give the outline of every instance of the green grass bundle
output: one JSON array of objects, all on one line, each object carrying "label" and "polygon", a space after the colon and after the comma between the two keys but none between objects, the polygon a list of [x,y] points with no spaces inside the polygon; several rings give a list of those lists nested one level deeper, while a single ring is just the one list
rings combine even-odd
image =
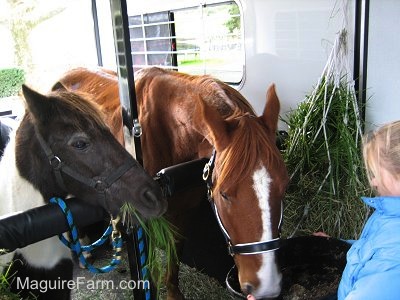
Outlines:
[{"label": "green grass bundle", "polygon": [[[122,208],[124,222],[127,226],[129,228],[132,223],[132,217],[136,218],[146,234],[147,239],[148,253],[146,264],[150,272],[153,283],[158,287],[162,285],[164,281],[163,275],[170,269],[172,263],[176,262],[178,259],[175,244],[175,238],[177,234],[173,227],[164,217],[152,218],[146,221],[142,220],[132,205],[126,203]],[[163,256],[159,251],[164,251]]]},{"label": "green grass bundle", "polygon": [[359,198],[370,193],[364,169],[361,151],[362,123],[352,81],[347,79],[348,69],[344,62],[347,58],[346,43],[347,31],[342,31],[335,44],[328,62],[318,83],[313,90],[297,108],[288,115],[287,120],[289,137],[286,141],[286,149],[284,153],[284,157],[291,179],[286,199],[284,235],[289,236],[296,234],[323,231],[332,236],[344,238],[357,238],[368,215],[368,209],[362,203]]},{"label": "green grass bundle", "polygon": [[[16,294],[12,293],[10,290],[10,284],[8,280],[10,276],[9,272],[12,266],[12,264],[11,263],[8,267],[7,266],[1,275],[0,273],[0,300],[18,300],[21,298]],[[1,255],[7,252],[2,249],[0,249],[0,255]]]}]

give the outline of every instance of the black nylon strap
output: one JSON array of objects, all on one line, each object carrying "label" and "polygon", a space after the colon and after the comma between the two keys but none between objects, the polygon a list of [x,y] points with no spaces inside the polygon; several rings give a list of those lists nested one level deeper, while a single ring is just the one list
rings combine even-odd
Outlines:
[{"label": "black nylon strap", "polygon": [[119,167],[112,173],[106,178],[104,180],[107,186],[110,186],[122,176],[130,169],[136,165],[134,160],[133,159],[129,159],[129,160]]},{"label": "black nylon strap", "polygon": [[84,176],[77,172],[73,170],[68,166],[64,164],[63,164],[61,169],[63,173],[64,173],[78,181],[90,187],[95,188],[96,186],[96,181],[91,178],[84,177]]},{"label": "black nylon strap", "polygon": [[55,156],[50,148],[44,140],[42,136],[36,126],[34,126],[34,131],[35,129],[36,136],[49,162],[49,163],[52,167],[56,178],[56,180],[61,189],[65,191],[67,191],[67,189],[62,178],[61,171],[62,163],[59,157]]},{"label": "black nylon strap", "polygon": [[241,244],[235,245],[229,245],[228,250],[231,255],[239,254],[244,255],[249,254],[247,255],[261,253],[276,250],[280,248],[282,244],[282,240],[280,239],[275,239],[277,240],[273,240],[264,242],[252,243],[240,245]]}]

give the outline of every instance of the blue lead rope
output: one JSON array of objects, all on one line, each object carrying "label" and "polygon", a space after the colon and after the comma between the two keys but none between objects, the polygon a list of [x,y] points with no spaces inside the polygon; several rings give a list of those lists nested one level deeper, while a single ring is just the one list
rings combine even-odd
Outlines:
[{"label": "blue lead rope", "polygon": [[[148,269],[146,265],[147,257],[145,245],[145,242],[144,231],[142,227],[138,227],[136,231],[136,235],[138,244],[139,255],[140,259],[141,273],[141,278],[144,280],[148,280],[150,275]],[[150,300],[151,298],[151,289],[147,287],[144,292],[145,294],[145,300]]]},{"label": "blue lead rope", "polygon": [[[84,246],[80,244],[77,227],[74,222],[72,214],[70,210],[62,199],[54,197],[50,199],[50,203],[54,203],[60,206],[61,209],[66,217],[68,223],[69,229],[70,234],[72,241],[68,241],[61,233],[59,236],[60,240],[77,255],[79,260],[83,266],[93,273],[106,273],[111,271],[115,269],[117,265],[119,265],[121,261],[121,255],[123,240],[122,242],[121,234],[116,228],[119,218],[110,221],[110,224],[100,239],[90,245]],[[87,261],[82,252],[89,252],[102,245],[112,235],[112,244],[114,251],[113,258],[109,265],[99,268],[95,267]]]}]

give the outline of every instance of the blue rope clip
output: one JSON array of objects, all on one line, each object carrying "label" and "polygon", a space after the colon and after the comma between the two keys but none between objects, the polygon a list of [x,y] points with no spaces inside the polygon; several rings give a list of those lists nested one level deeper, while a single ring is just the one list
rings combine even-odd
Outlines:
[{"label": "blue rope clip", "polygon": [[[78,231],[73,219],[72,214],[70,210],[62,199],[57,197],[55,197],[50,199],[50,203],[54,203],[59,205],[66,217],[68,223],[70,235],[72,240],[68,241],[61,233],[58,238],[78,256],[80,263],[92,273],[107,273],[115,269],[121,262],[121,254],[123,241],[121,235],[116,226],[119,221],[119,216],[115,219],[111,219],[110,223],[102,237],[95,242],[89,245],[81,245],[79,240]],[[82,252],[90,252],[104,243],[111,236],[112,238],[112,244],[114,251],[113,257],[109,265],[99,268],[95,267],[87,261]]]}]

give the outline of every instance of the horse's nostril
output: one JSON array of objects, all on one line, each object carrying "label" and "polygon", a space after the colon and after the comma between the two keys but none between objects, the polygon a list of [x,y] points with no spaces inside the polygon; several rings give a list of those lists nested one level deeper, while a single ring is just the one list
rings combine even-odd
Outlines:
[{"label": "horse's nostril", "polygon": [[144,188],[142,192],[143,200],[145,200],[141,203],[149,210],[153,211],[151,215],[154,216],[159,216],[165,213],[167,209],[167,204],[166,199],[162,196],[161,189],[159,192],[156,188],[155,190],[151,188]]},{"label": "horse's nostril", "polygon": [[253,285],[247,282],[243,284],[242,287],[242,291],[247,295],[252,293],[254,289]]},{"label": "horse's nostril", "polygon": [[158,199],[156,195],[150,190],[146,190],[144,193],[144,198],[145,198],[148,205],[149,206],[153,206],[157,204]]}]

